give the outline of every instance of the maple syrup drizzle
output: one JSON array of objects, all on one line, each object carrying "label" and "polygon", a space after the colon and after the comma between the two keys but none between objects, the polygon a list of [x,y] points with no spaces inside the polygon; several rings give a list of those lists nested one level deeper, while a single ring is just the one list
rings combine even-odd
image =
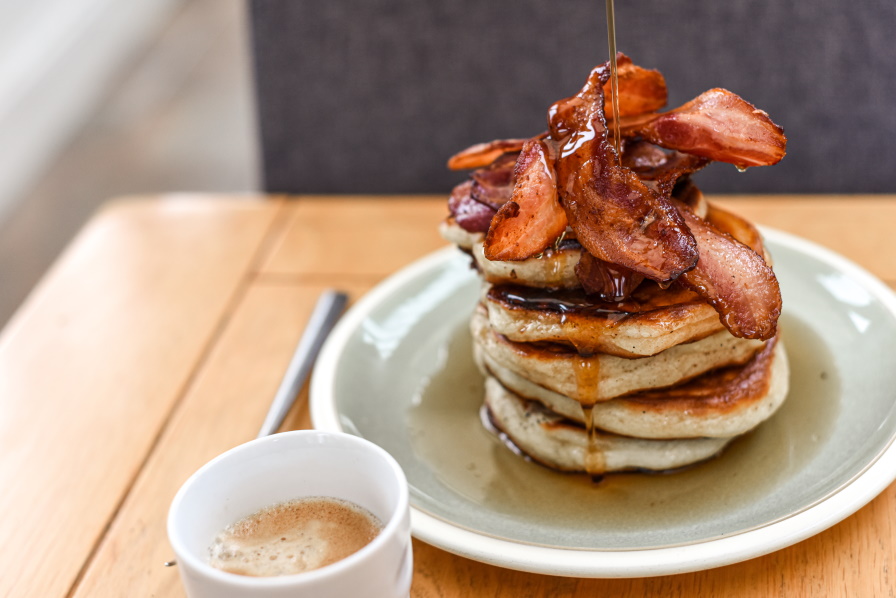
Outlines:
[{"label": "maple syrup drizzle", "polygon": [[617,57],[615,27],[614,0],[606,0],[606,7],[611,76],[611,99],[613,111],[613,135],[617,164],[621,166],[621,155],[620,146],[621,140],[619,118],[618,75],[617,68]]},{"label": "maple syrup drizzle", "polygon": [[[577,346],[578,357],[574,362],[574,371],[587,434],[587,441],[585,455],[585,469],[595,482],[599,481],[606,471],[606,462],[600,443],[600,434],[593,421],[593,410],[598,398],[599,372],[599,363],[597,357]],[[613,128],[614,146],[617,164],[621,165],[618,86],[618,78],[616,54],[615,25],[614,5],[613,0],[606,0],[607,21],[611,76],[611,99],[613,110]],[[561,326],[568,327],[565,312],[561,318]]]},{"label": "maple syrup drizzle", "polygon": [[606,471],[606,463],[601,444],[600,430],[594,425],[593,414],[594,406],[598,399],[599,379],[599,363],[597,355],[580,353],[573,363],[573,367],[586,430],[587,442],[584,457],[585,470],[595,481],[599,480]]}]

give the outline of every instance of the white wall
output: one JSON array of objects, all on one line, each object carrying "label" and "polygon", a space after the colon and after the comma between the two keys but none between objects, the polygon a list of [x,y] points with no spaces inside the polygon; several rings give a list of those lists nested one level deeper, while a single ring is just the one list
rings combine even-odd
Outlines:
[{"label": "white wall", "polygon": [[183,0],[0,0],[0,221],[94,110],[107,91],[110,82],[159,29]]}]

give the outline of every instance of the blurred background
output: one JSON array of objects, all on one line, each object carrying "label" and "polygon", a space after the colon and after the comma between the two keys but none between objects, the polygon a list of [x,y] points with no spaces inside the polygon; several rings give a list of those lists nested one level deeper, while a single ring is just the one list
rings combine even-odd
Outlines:
[{"label": "blurred background", "polygon": [[255,122],[248,50],[247,10],[243,0],[0,0],[0,328],[96,208],[113,196],[178,191],[246,191],[258,188]]},{"label": "blurred background", "polygon": [[[0,0],[0,326],[4,323],[94,210],[111,197],[172,192],[445,193],[465,175],[445,170],[445,158],[472,143],[496,138],[534,135],[545,129],[545,111],[552,101],[575,93],[593,66],[607,59],[605,5],[599,0],[327,0]],[[673,108],[712,87],[726,87],[766,111],[787,130],[788,154],[780,165],[739,174],[731,166],[714,164],[695,177],[708,193],[878,193],[895,191],[896,87],[896,1],[814,0],[810,3],[782,3],[771,0],[616,1],[618,46],[639,64],[664,72]]]}]

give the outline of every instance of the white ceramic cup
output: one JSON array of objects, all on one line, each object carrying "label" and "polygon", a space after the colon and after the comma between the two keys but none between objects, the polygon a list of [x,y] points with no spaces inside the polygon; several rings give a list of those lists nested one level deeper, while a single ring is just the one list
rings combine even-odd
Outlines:
[{"label": "white ceramic cup", "polygon": [[[352,435],[307,430],[281,433],[248,442],[219,456],[194,473],[180,489],[171,505],[167,524],[169,539],[175,553],[183,584],[189,598],[277,598],[288,597],[342,598],[361,595],[372,598],[402,598],[409,595],[412,571],[408,489],[404,474],[394,458],[378,446]],[[310,496],[333,497],[355,502],[377,516],[384,524],[382,531],[371,543],[346,558],[319,569],[299,574],[274,577],[246,577],[215,569],[207,563],[208,549],[217,534],[227,526],[266,507],[289,500]]]}]

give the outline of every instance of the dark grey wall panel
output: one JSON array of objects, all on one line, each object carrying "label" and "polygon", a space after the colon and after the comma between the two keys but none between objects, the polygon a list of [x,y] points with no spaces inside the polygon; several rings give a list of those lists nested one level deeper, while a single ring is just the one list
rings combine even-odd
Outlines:
[{"label": "dark grey wall panel", "polygon": [[[545,128],[545,111],[552,101],[576,92],[592,66],[607,59],[604,7],[599,1],[467,0],[251,0],[253,43],[266,189],[274,192],[445,192],[461,177],[444,169],[445,158],[471,143],[495,138],[534,135]],[[712,87],[726,87],[767,111],[789,134],[788,155],[778,167],[752,169],[743,175],[726,165],[712,165],[695,180],[710,192],[896,192],[896,48],[891,31],[896,30],[896,1],[814,0],[810,2],[683,0],[616,0],[618,46],[642,66],[661,69],[670,88],[670,105],[677,105]]]}]

